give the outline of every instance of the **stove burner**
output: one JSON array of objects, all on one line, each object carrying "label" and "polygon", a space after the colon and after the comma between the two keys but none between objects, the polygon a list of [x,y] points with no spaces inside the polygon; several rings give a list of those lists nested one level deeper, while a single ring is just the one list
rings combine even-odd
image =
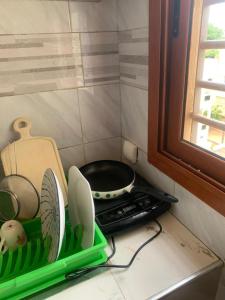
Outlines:
[{"label": "stove burner", "polygon": [[[125,194],[119,198],[112,200],[95,200],[96,214],[96,221],[99,226],[104,233],[108,235],[118,233],[120,232],[141,224],[144,224],[157,217],[169,209],[171,205],[170,203],[160,201],[151,196],[142,193],[138,193],[134,192]],[[151,186],[146,181],[137,174],[136,175],[137,185],[141,186]]]}]

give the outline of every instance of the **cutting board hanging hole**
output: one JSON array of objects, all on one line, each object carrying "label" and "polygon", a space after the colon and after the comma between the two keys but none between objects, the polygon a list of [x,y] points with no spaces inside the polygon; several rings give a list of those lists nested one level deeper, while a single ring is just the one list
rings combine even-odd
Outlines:
[{"label": "cutting board hanging hole", "polygon": [[31,128],[31,121],[29,119],[23,118],[19,118],[14,121],[13,126],[14,130],[19,133],[21,139],[31,138],[30,132]]}]

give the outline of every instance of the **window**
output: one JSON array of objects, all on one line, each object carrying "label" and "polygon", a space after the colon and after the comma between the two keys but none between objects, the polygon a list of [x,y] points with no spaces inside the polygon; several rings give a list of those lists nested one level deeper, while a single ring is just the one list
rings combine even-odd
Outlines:
[{"label": "window", "polygon": [[158,1],[150,0],[150,21],[149,96],[149,161],[217,210],[225,216],[225,20],[224,16],[225,10],[225,0],[164,0]]},{"label": "window", "polygon": [[[183,135],[183,139],[208,151],[218,156],[225,158],[225,145],[224,141],[225,123],[225,21],[224,17],[225,9],[225,1],[200,1],[198,4],[194,2],[194,7],[192,21],[191,37],[188,81],[186,99],[186,104]],[[207,130],[203,131],[206,127],[207,124]]]}]

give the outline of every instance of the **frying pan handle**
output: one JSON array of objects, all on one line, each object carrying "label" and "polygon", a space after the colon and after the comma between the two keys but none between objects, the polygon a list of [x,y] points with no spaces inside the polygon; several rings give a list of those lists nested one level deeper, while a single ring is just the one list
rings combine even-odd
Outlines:
[{"label": "frying pan handle", "polygon": [[148,187],[135,186],[132,188],[132,192],[139,192],[150,195],[157,199],[161,201],[163,201],[171,203],[177,203],[178,201],[178,199],[167,193],[165,193],[154,188]]},{"label": "frying pan handle", "polygon": [[21,118],[17,118],[13,123],[13,127],[15,131],[19,133],[21,138],[25,139],[30,137],[31,123],[31,121],[29,119],[20,117]]}]

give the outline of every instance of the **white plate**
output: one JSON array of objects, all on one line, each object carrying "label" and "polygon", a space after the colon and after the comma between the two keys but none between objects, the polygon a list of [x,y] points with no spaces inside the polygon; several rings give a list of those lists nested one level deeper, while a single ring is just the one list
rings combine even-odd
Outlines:
[{"label": "white plate", "polygon": [[74,166],[69,169],[68,184],[68,202],[69,214],[70,222],[73,229],[77,225],[82,225],[82,240],[81,245],[83,249],[89,248],[89,247],[93,246],[94,241],[95,219],[95,212],[93,199],[90,186],[88,182],[81,173],[77,167]]},{"label": "white plate", "polygon": [[48,261],[51,262],[55,261],[58,257],[61,249],[65,228],[65,216],[64,201],[62,191],[59,184],[57,177],[51,169],[47,169],[45,173],[43,178],[41,195],[40,210],[40,214],[42,226],[42,234],[45,239],[48,235],[51,239],[51,243],[48,257]]}]

